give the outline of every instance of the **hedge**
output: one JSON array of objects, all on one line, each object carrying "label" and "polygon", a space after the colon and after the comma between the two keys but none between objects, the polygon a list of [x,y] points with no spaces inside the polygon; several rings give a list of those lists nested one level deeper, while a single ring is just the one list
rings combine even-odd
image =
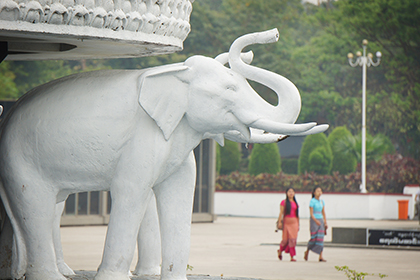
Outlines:
[{"label": "hedge", "polygon": [[298,163],[298,173],[303,174],[306,172],[314,172],[320,174],[329,174],[331,170],[332,164],[332,152],[329,144],[327,138],[324,133],[317,133],[319,134],[308,135],[305,139],[302,145]]},{"label": "hedge", "polygon": [[[361,173],[358,171],[345,175],[335,172],[331,175],[318,175],[314,173],[305,173],[301,175],[290,175],[282,172],[275,174],[260,174],[256,176],[234,172],[229,175],[219,176],[216,180],[216,190],[253,191],[284,191],[289,187],[293,187],[296,191],[305,192],[311,192],[315,186],[321,186],[324,192],[349,192],[356,193],[360,192],[359,187],[361,180]],[[367,189],[369,192],[390,193],[402,193],[404,186],[412,184],[420,184],[420,162],[409,158],[404,158],[400,155],[397,154],[393,155],[387,155],[379,162],[369,165],[368,171],[366,175],[367,179]]]},{"label": "hedge", "polygon": [[281,169],[284,173],[289,174],[298,174],[298,158],[282,158],[281,161]]},{"label": "hedge", "polygon": [[249,174],[253,175],[257,175],[262,173],[266,173],[275,174],[281,171],[281,162],[280,155],[277,143],[270,143],[268,144],[254,144],[250,157],[249,162],[248,170]]},{"label": "hedge", "polygon": [[332,172],[338,171],[341,174],[348,174],[356,171],[357,163],[357,159],[355,155],[343,152],[338,149],[337,143],[344,138],[353,136],[351,134],[345,126],[341,126],[335,128],[329,135],[327,139],[329,143],[332,150],[333,155],[332,168]]},{"label": "hedge", "polygon": [[232,141],[226,140],[225,139],[225,143],[224,147],[219,146],[220,154],[220,174],[228,174],[239,169],[239,165],[241,157],[241,153],[239,148],[238,143]]}]

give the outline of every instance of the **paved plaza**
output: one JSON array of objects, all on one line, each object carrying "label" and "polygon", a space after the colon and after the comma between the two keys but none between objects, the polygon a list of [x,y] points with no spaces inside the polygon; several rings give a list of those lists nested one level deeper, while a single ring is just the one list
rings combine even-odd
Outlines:
[{"label": "paved plaza", "polygon": [[[281,232],[274,233],[276,218],[218,217],[214,223],[196,223],[192,224],[191,247],[189,265],[193,267],[190,279],[220,279],[253,278],[261,279],[312,280],[347,279],[343,272],[336,271],[335,266],[347,266],[359,272],[380,273],[389,275],[384,279],[412,280],[420,280],[420,250],[392,249],[373,249],[357,246],[331,246],[331,227],[354,227],[386,229],[420,228],[418,221],[380,220],[328,220],[329,228],[325,241],[324,258],[328,260],[325,264],[318,262],[318,256],[312,253],[309,254],[309,261],[305,262],[303,258],[306,243],[309,238],[309,220],[301,219],[297,250],[297,263],[290,262],[288,255],[284,254],[283,261],[278,260],[276,251],[281,238]],[[61,232],[65,261],[75,270],[95,271],[100,264],[107,226],[86,226],[84,227],[62,227]],[[379,276],[370,276],[365,279],[379,279]],[[132,265],[133,270],[136,262],[136,257]]]}]

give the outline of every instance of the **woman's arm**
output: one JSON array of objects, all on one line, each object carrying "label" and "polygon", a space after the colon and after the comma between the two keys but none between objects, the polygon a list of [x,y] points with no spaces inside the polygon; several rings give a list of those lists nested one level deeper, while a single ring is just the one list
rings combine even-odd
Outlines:
[{"label": "woman's arm", "polygon": [[278,229],[282,229],[282,225],[284,216],[284,206],[280,205],[280,213],[279,215],[277,227]]},{"label": "woman's arm", "polygon": [[314,220],[317,225],[319,225],[322,223],[318,221],[315,217],[313,213],[313,207],[310,207],[310,215],[313,220]]},{"label": "woman's arm", "polygon": [[297,217],[298,223],[298,232],[300,229],[300,221],[299,217]]},{"label": "woman's arm", "polygon": [[326,230],[328,227],[326,218],[325,209],[325,205],[322,210],[323,217],[325,228]]}]

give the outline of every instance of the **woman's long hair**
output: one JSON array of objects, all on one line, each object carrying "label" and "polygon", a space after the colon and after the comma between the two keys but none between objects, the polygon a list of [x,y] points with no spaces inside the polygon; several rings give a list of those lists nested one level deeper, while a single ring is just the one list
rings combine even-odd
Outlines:
[{"label": "woman's long hair", "polygon": [[313,189],[312,194],[312,198],[316,197],[315,196],[314,194],[317,189],[320,188],[322,192],[322,188],[319,186],[317,186]]},{"label": "woman's long hair", "polygon": [[[295,190],[294,189],[290,187],[286,189],[286,200],[285,211],[285,215],[286,215],[290,214],[291,210],[291,204],[288,198],[287,193],[290,189],[291,189]],[[294,195],[293,199],[296,204],[297,207],[296,212],[296,216],[299,217],[299,207],[295,197]]]}]

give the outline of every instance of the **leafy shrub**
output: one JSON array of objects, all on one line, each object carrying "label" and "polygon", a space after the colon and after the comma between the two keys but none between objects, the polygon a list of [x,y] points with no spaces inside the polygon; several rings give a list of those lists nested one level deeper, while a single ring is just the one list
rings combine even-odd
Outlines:
[{"label": "leafy shrub", "polygon": [[[361,180],[361,173],[358,171],[345,175],[335,172],[331,175],[318,175],[314,173],[307,173],[300,175],[291,175],[280,172],[276,174],[271,174],[263,173],[256,176],[234,172],[229,175],[218,176],[216,180],[216,190],[253,191],[284,191],[289,187],[293,187],[296,191],[305,192],[311,192],[315,186],[321,186],[324,192],[347,192],[356,193],[360,192],[359,187]],[[370,192],[387,193],[402,193],[403,187],[412,184],[420,184],[420,162],[409,158],[404,158],[398,154],[387,155],[377,163],[369,165],[366,176],[367,182],[367,189]]]},{"label": "leafy shrub", "polygon": [[298,159],[296,158],[282,158],[281,161],[281,167],[282,171],[286,174],[297,174],[298,172]]},{"label": "leafy shrub", "polygon": [[216,190],[245,191],[284,191],[289,187],[293,187],[296,191],[305,192],[311,192],[315,186],[322,186],[324,192],[359,192],[360,178],[361,178],[360,173],[354,173],[347,175],[341,175],[336,172],[332,175],[318,175],[314,173],[306,173],[302,175],[291,175],[281,172],[274,174],[263,173],[256,176],[248,174],[244,174],[237,172],[233,172],[229,175],[218,176],[216,180]]},{"label": "leafy shrub", "polygon": [[[365,278],[365,276],[375,276],[375,274],[368,273],[362,272],[358,272],[355,270],[350,269],[348,266],[335,266],[336,270],[339,271],[343,271],[348,279],[351,280],[364,280]],[[380,279],[384,278],[389,276],[384,274],[383,274],[379,273],[378,275]]]},{"label": "leafy shrub", "polygon": [[332,152],[330,146],[324,133],[320,133],[318,134],[310,135],[306,137],[303,143],[298,163],[298,173],[302,174],[306,172],[314,172],[320,174],[329,174],[331,170],[332,162]]},{"label": "leafy shrub", "polygon": [[253,175],[257,175],[263,173],[275,174],[281,171],[281,162],[280,155],[278,147],[276,143],[271,143],[269,144],[255,144],[252,150],[250,157],[248,170],[249,174]]},{"label": "leafy shrub", "polygon": [[402,193],[404,186],[411,184],[420,184],[420,162],[408,157],[402,157],[400,154],[384,155],[381,160],[367,164],[367,174],[371,175],[367,179],[367,190],[370,192],[393,192]]},{"label": "leafy shrub", "polygon": [[346,154],[338,147],[338,143],[344,139],[348,137],[352,137],[351,133],[347,129],[344,125],[340,127],[337,127],[331,132],[327,138],[333,153],[332,169],[330,170],[333,172],[337,171],[341,174],[347,174],[356,171],[357,163],[357,158],[355,154]]},{"label": "leafy shrub", "polygon": [[389,137],[383,134],[378,134],[374,137],[380,139],[382,145],[381,146],[381,151],[382,155],[389,154],[394,154],[395,152],[395,148],[392,142]]},{"label": "leafy shrub", "polygon": [[[373,136],[366,132],[366,159],[367,163],[380,160],[384,154],[390,154],[395,152],[395,149],[392,143],[388,137],[382,134],[378,134]],[[360,134],[356,136],[348,135],[344,135],[342,138],[338,139],[334,145],[334,148],[347,156],[354,156],[357,158],[357,162],[361,160],[362,138]]]},{"label": "leafy shrub", "polygon": [[219,147],[220,151],[220,166],[221,164],[220,170],[220,174],[228,174],[234,171],[238,170],[240,161],[241,155],[239,148],[238,143],[232,141],[226,140],[225,139],[225,143],[224,147]]},{"label": "leafy shrub", "polygon": [[309,160],[309,171],[312,171],[318,174],[327,174],[330,172],[331,166],[331,158],[328,154],[327,149],[324,147],[319,147],[312,152],[310,153]]}]

